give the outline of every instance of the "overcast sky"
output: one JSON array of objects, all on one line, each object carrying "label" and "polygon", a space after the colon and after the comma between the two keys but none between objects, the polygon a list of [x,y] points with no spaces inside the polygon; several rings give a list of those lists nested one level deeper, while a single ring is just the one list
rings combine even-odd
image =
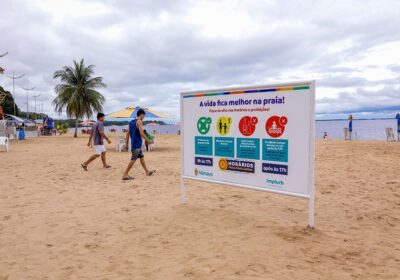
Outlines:
[{"label": "overcast sky", "polygon": [[[317,80],[317,114],[318,119],[342,117],[353,112],[359,117],[394,117],[394,113],[400,110],[400,2],[396,0],[366,1],[268,1],[191,1],[141,0],[68,1],[0,0],[0,53],[9,52],[0,62],[8,75],[26,73],[26,77],[16,81],[16,97],[18,105],[26,110],[26,93],[20,87],[37,86],[32,95],[42,94],[44,98],[44,112],[57,117],[51,105],[56,81],[52,79],[53,72],[84,57],[86,63],[96,65],[96,74],[103,77],[108,87],[101,91],[107,99],[104,108],[105,113],[110,113],[131,105],[147,106],[179,118],[179,95],[181,91],[244,85],[254,85],[280,81]],[[12,91],[12,81],[0,74],[0,85]],[[29,98],[30,110],[34,110],[33,98]]]}]

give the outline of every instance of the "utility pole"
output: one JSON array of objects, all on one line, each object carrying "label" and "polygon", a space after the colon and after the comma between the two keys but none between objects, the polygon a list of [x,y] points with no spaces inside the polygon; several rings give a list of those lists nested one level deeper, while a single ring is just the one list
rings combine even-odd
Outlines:
[{"label": "utility pole", "polygon": [[40,98],[41,104],[41,114],[43,115],[44,114],[43,107],[43,97]]},{"label": "utility pole", "polygon": [[19,76],[15,76],[13,71],[13,75],[12,76],[8,76],[7,74],[7,77],[13,80],[13,97],[14,113],[15,117],[16,115],[16,103],[15,98],[16,100],[15,91],[15,80],[18,79],[19,79],[26,75],[24,74],[23,74]]},{"label": "utility pole", "polygon": [[35,109],[35,114],[37,114],[36,107],[36,98],[41,96],[41,94],[37,95],[32,97],[34,97]]},{"label": "utility pole", "polygon": [[29,119],[29,100],[28,96],[29,96],[28,94],[29,90],[32,90],[36,88],[37,87],[34,87],[30,88],[22,88],[26,90],[27,98],[27,113],[26,111],[27,115],[27,119]]}]

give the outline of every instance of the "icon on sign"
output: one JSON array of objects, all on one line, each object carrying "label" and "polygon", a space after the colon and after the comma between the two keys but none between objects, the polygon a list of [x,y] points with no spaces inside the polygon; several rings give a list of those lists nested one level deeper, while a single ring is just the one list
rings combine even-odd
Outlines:
[{"label": "icon on sign", "polygon": [[225,171],[225,169],[226,171],[228,167],[228,163],[226,159],[222,158],[219,160],[219,167],[220,169]]},{"label": "icon on sign", "polygon": [[288,120],[286,116],[278,117],[280,116],[271,116],[267,121],[265,126],[267,134],[272,137],[274,138],[278,138],[279,137],[283,134],[285,130],[285,129],[286,124],[287,126]]},{"label": "icon on sign", "polygon": [[210,129],[212,120],[211,119],[210,117],[200,117],[197,123],[197,128],[200,134],[204,134],[203,135],[208,133]]},{"label": "icon on sign", "polygon": [[219,118],[216,125],[217,130],[220,135],[224,136],[229,133],[231,124],[232,124],[232,119],[231,117],[227,117],[223,116]]},{"label": "icon on sign", "polygon": [[239,123],[239,129],[243,136],[251,136],[254,132],[256,128],[256,124],[258,123],[258,118],[256,117],[255,117],[246,116],[242,117]]}]

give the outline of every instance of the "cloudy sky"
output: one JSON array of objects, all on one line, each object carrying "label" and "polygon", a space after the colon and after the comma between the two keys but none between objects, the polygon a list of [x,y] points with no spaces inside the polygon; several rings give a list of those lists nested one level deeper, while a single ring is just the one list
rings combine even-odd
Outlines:
[{"label": "cloudy sky", "polygon": [[[56,81],[52,79],[53,72],[84,57],[86,63],[96,65],[96,74],[103,77],[108,87],[101,92],[106,96],[105,112],[110,113],[130,105],[149,106],[179,119],[179,95],[181,91],[244,85],[257,85],[280,81],[317,80],[317,117],[321,119],[343,117],[351,112],[360,117],[393,117],[395,112],[400,110],[400,1],[395,0],[367,1],[310,1],[235,0],[227,1],[107,0],[99,1],[83,0],[79,1],[41,0],[0,0],[0,53],[9,52],[0,62],[8,75],[26,73],[26,77],[16,81],[16,98],[19,106],[26,109],[26,93],[20,87],[37,86],[32,95],[40,94],[44,99],[44,112],[57,117],[51,105]],[[12,90],[12,81],[0,74],[0,85]],[[33,111],[34,101],[31,97],[28,104]]]}]

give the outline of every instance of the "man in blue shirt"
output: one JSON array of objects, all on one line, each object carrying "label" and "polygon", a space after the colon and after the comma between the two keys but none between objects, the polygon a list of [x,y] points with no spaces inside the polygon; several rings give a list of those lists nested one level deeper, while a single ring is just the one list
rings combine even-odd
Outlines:
[{"label": "man in blue shirt", "polygon": [[154,140],[150,140],[144,132],[143,129],[143,120],[145,116],[145,112],[142,108],[137,111],[137,117],[129,123],[129,127],[126,136],[126,141],[125,148],[127,151],[129,142],[129,136],[131,139],[131,149],[132,153],[131,160],[128,165],[123,175],[123,180],[130,180],[135,179],[128,175],[129,172],[138,158],[140,159],[140,162],[145,171],[147,176],[150,176],[154,174],[155,170],[149,171],[144,160],[144,156],[142,150],[142,138],[144,138],[148,143],[152,144]]}]

